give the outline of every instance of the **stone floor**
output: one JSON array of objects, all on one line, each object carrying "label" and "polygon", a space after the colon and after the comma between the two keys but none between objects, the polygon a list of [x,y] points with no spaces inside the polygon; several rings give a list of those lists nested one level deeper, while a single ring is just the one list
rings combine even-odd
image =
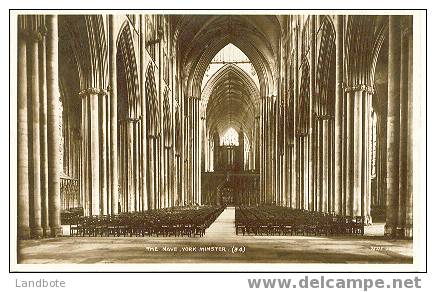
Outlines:
[{"label": "stone floor", "polygon": [[19,263],[41,264],[74,263],[82,264],[101,263],[272,263],[412,263],[412,241],[398,240],[387,240],[382,237],[383,225],[375,225],[368,227],[365,231],[366,236],[340,236],[322,237],[300,236],[236,236],[234,226],[234,208],[227,208],[206,231],[206,235],[202,238],[172,237],[105,237],[101,238],[63,237],[52,239],[30,240],[19,242]]}]

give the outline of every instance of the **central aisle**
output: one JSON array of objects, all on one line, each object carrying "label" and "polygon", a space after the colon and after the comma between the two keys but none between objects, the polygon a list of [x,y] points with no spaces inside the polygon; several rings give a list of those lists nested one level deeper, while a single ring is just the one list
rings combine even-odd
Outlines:
[{"label": "central aisle", "polygon": [[211,225],[206,231],[204,238],[225,238],[236,237],[235,230],[235,207],[227,207],[218,217]]}]

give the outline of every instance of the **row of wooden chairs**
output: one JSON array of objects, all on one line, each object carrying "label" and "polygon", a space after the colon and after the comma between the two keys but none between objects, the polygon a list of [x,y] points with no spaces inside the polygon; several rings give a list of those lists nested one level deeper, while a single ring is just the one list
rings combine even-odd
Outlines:
[{"label": "row of wooden chairs", "polygon": [[236,234],[249,235],[311,235],[313,236],[351,234],[356,235],[364,235],[364,218],[359,216],[358,217],[342,216],[305,210],[298,210],[285,207],[273,206],[262,206],[260,207],[240,207],[236,208],[235,221]]},{"label": "row of wooden chairs", "polygon": [[77,221],[78,219],[79,218],[84,215],[84,209],[81,207],[74,207],[76,208],[71,208],[64,210],[61,211],[61,225],[68,225]]},{"label": "row of wooden chairs", "polygon": [[116,215],[84,216],[79,218],[70,225],[70,236],[113,236],[117,237],[122,236],[187,236],[191,237],[200,236],[204,236],[206,230],[215,220],[224,209],[219,207],[203,206],[205,207],[177,207],[139,212],[123,213]]}]

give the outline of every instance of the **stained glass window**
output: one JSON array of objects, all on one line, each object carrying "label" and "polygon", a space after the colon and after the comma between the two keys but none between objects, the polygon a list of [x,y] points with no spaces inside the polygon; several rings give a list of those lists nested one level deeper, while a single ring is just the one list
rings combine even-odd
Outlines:
[{"label": "stained glass window", "polygon": [[224,146],[239,146],[239,135],[235,129],[233,128],[229,128],[225,134],[223,136],[221,140],[221,145]]}]

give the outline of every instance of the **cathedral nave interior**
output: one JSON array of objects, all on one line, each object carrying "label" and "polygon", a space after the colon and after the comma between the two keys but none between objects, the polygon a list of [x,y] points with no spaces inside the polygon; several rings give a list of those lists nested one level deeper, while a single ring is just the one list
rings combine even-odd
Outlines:
[{"label": "cathedral nave interior", "polygon": [[[20,245],[33,244],[31,239],[60,238],[68,241],[69,236],[83,236],[84,245],[88,237],[133,236],[203,236],[227,215],[233,220],[233,239],[244,237],[243,233],[268,236],[277,235],[329,236],[338,233],[347,237],[336,241],[363,238],[371,242],[371,232],[377,227],[375,240],[401,240],[409,255],[413,236],[414,161],[413,108],[416,99],[413,95],[413,17],[405,15],[191,15],[152,14],[104,15],[23,15],[17,15],[17,234]],[[155,222],[182,222],[172,229]],[[141,222],[128,229],[120,229],[134,221]],[[255,227],[249,222],[268,222]]]}]

